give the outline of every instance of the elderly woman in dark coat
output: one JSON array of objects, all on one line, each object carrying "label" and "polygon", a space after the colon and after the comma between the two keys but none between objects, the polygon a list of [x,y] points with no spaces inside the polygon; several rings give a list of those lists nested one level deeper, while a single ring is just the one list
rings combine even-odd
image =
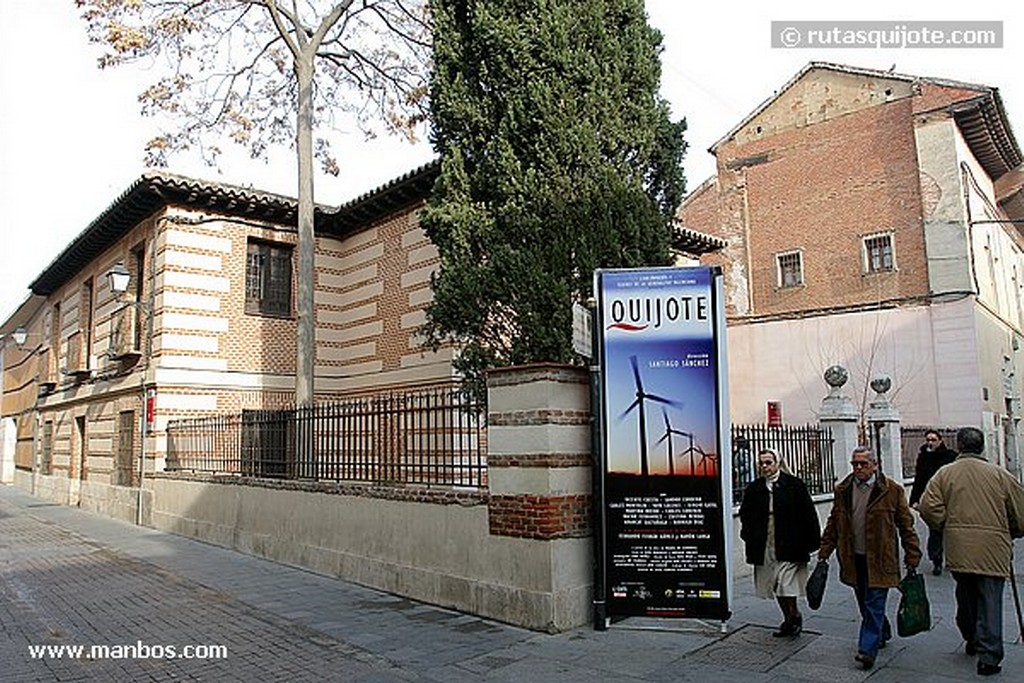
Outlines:
[{"label": "elderly woman in dark coat", "polygon": [[820,542],[820,523],[812,500],[805,485],[799,478],[782,471],[781,459],[773,449],[764,449],[758,454],[757,461],[761,475],[746,487],[739,513],[741,525],[740,535],[745,544],[746,561],[754,566],[754,578],[757,596],[768,599],[775,596],[785,620],[772,635],[778,637],[797,636],[802,630],[802,616],[797,606],[797,598],[805,595],[810,554],[818,550]]}]

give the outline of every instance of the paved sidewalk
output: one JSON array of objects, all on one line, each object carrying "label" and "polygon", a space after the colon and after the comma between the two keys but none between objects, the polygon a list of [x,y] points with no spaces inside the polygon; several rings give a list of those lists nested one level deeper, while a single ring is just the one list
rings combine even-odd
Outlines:
[{"label": "paved sidewalk", "polygon": [[[935,628],[911,639],[893,639],[871,671],[860,670],[853,661],[858,617],[852,591],[838,583],[834,561],[824,605],[815,613],[804,607],[805,635],[782,642],[769,636],[780,617],[775,603],[754,598],[749,575],[738,576],[728,633],[692,622],[629,619],[602,633],[586,627],[553,637],[423,604],[205,544],[39,500],[14,487],[0,485],[0,681],[259,680],[377,682],[412,681],[456,683],[482,681],[578,682],[703,681],[756,683],[794,681],[911,681],[918,683],[979,679],[953,624],[953,578],[926,574]],[[223,645],[229,651],[225,659],[171,659],[130,657],[118,659],[31,658],[29,645],[170,645]],[[993,680],[1020,680],[1024,675],[1024,646],[1014,642],[1019,630],[1009,587],[1004,602],[1004,636],[1008,639],[1003,674]],[[1024,568],[1024,543],[1017,542],[1015,564]],[[893,618],[899,593],[890,593],[889,614]]]}]

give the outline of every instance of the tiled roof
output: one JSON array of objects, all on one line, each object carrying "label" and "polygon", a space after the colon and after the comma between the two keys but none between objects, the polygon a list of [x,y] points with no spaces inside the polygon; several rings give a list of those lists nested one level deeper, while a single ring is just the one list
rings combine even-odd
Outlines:
[{"label": "tiled roof", "polygon": [[763,102],[720,139],[713,144],[709,150],[714,155],[717,148],[732,137],[811,71],[819,69],[828,71],[908,82],[923,82],[945,87],[976,91],[979,96],[951,105],[949,109],[963,133],[973,153],[983,165],[987,173],[994,179],[1021,164],[1021,151],[1010,127],[998,89],[989,86],[933,77],[924,77],[823,62],[810,62],[769,98]]},{"label": "tiled roof", "polygon": [[440,162],[436,160],[416,168],[378,188],[340,206],[326,216],[322,226],[318,226],[324,233],[339,237],[355,232],[380,218],[416,202],[423,201],[428,198],[440,171]]},{"label": "tiled roof", "polygon": [[1022,161],[1021,151],[1011,131],[998,89],[994,88],[983,96],[952,105],[950,109],[956,122],[973,153],[992,179],[997,179],[1021,165]]},{"label": "tiled roof", "polygon": [[677,251],[696,256],[706,253],[722,249],[728,244],[725,240],[696,230],[677,225],[673,227],[672,248]]},{"label": "tiled roof", "polygon": [[[165,206],[174,205],[223,213],[293,228],[297,222],[297,203],[294,198],[232,185],[200,180],[163,172],[147,172],[138,179],[60,253],[29,286],[36,295],[49,295],[146,218]],[[419,167],[355,199],[334,208],[318,205],[315,210],[315,228],[317,233],[342,238],[408,206],[427,200],[440,170],[440,163],[436,160]],[[674,230],[672,245],[677,250],[696,255],[722,247],[719,239],[677,226]]]},{"label": "tiled roof", "polygon": [[[172,204],[202,210],[214,211],[294,228],[297,223],[297,202],[294,198],[232,185],[195,179],[163,172],[147,172],[140,177],[61,252],[29,286],[34,294],[49,295],[147,217],[163,207]],[[317,232],[335,235],[347,233],[357,224],[364,225],[412,202],[427,197],[437,171],[430,172],[436,164],[428,164],[337,208],[318,205],[315,209],[315,228]]]}]

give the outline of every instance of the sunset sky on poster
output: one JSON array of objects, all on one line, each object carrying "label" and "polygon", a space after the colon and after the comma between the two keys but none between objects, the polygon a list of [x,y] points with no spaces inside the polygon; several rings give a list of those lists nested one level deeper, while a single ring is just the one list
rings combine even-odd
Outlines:
[{"label": "sunset sky on poster", "polygon": [[[697,475],[716,474],[711,460],[700,455],[715,456],[717,427],[715,381],[716,373],[712,322],[710,278],[707,269],[656,269],[644,271],[607,271],[602,274],[602,306],[604,311],[605,395],[608,471],[640,474],[642,454],[637,399],[637,374],[645,396],[644,413],[649,471],[651,475],[668,474],[670,445],[675,475],[689,475],[693,464]],[[636,375],[631,357],[636,356]],[[674,433],[662,440],[669,428]]]}]

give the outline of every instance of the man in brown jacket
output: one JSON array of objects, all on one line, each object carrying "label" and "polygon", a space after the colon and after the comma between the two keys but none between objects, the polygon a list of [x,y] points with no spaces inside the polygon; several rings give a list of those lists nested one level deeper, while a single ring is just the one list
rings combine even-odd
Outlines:
[{"label": "man in brown jacket", "polygon": [[823,533],[818,558],[826,561],[834,550],[838,551],[841,581],[854,589],[862,619],[855,659],[866,670],[874,665],[878,650],[891,636],[891,628],[885,615],[886,603],[889,589],[897,586],[900,580],[899,545],[903,546],[904,556],[903,561],[908,570],[916,568],[921,558],[920,544],[914,528],[914,520],[902,486],[879,472],[877,457],[869,447],[860,446],[854,449],[851,459],[852,473],[836,485],[833,505]]},{"label": "man in brown jacket", "polygon": [[978,655],[977,672],[980,676],[999,673],[1004,653],[1002,631],[1002,603],[1005,580],[1011,570],[1012,538],[1024,536],[1024,487],[1003,468],[986,461],[983,455],[984,437],[981,431],[971,426],[958,430],[957,447],[960,454],[953,463],[941,468],[928,484],[919,504],[919,512],[929,527],[942,529],[948,566],[956,583],[956,623],[966,642],[966,653]]}]

